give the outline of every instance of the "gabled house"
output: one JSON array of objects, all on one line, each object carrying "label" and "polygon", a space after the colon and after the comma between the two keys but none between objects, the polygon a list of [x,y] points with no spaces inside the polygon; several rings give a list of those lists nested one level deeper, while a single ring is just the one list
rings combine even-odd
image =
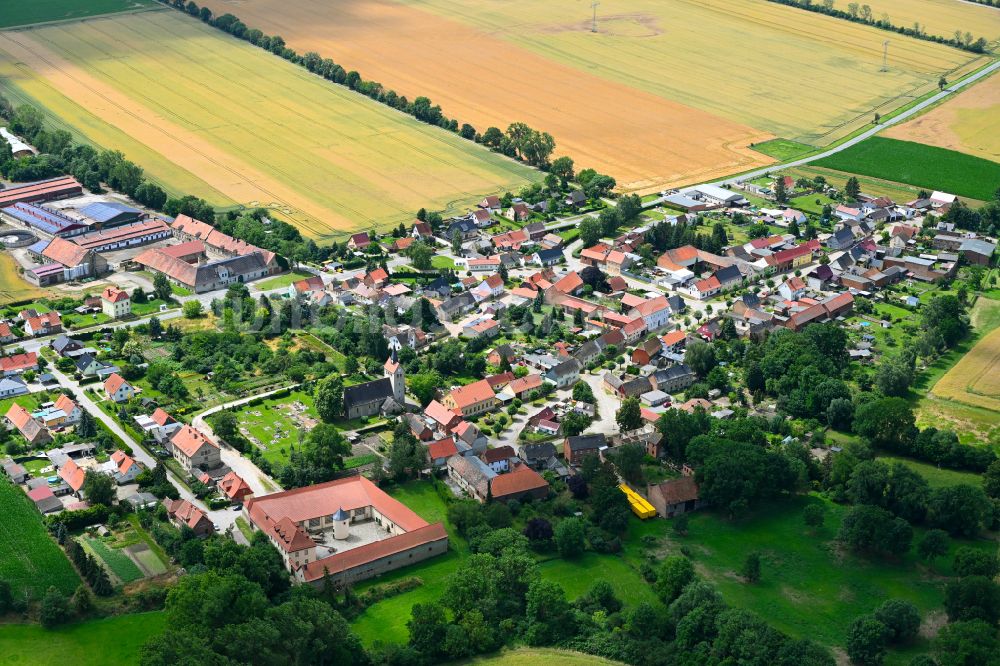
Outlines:
[{"label": "gabled house", "polygon": [[6,419],[11,426],[18,430],[32,448],[36,448],[40,445],[48,442],[52,439],[49,431],[36,421],[26,409],[20,405],[14,403],[10,407],[6,415]]},{"label": "gabled house", "polygon": [[238,475],[234,472],[230,470],[218,483],[218,488],[221,494],[235,504],[244,502],[247,497],[253,494],[251,487]]},{"label": "gabled house", "polygon": [[29,392],[28,388],[23,379],[18,376],[12,376],[10,377],[0,377],[0,399],[8,398],[26,394]]},{"label": "gabled house", "polygon": [[428,458],[432,466],[436,469],[440,469],[445,467],[449,458],[458,455],[458,451],[454,437],[446,437],[446,438],[429,442],[427,448]]},{"label": "gabled house", "polygon": [[564,438],[563,447],[564,456],[567,462],[572,465],[577,465],[581,463],[584,457],[591,455],[598,455],[599,450],[607,445],[605,434],[592,434],[588,435],[581,435]]},{"label": "gabled house", "polygon": [[83,349],[83,344],[79,341],[71,338],[65,335],[61,335],[50,342],[50,346],[60,357],[69,357],[72,353]]},{"label": "gabled house", "polygon": [[581,363],[576,358],[571,358],[556,365],[546,372],[544,376],[545,380],[553,384],[558,388],[565,388],[574,385],[579,379],[579,374],[582,369]]},{"label": "gabled house", "polygon": [[629,317],[633,319],[641,317],[646,331],[653,331],[669,324],[669,322],[672,310],[666,296],[659,296],[654,298],[646,300],[632,308],[628,313]]},{"label": "gabled house", "polygon": [[135,394],[135,388],[118,373],[114,373],[106,379],[103,386],[107,397],[114,402],[118,403],[125,402],[132,398]]},{"label": "gabled house", "polygon": [[54,405],[55,409],[61,411],[65,414],[64,422],[70,424],[77,423],[80,419],[82,412],[78,404],[68,396],[64,394],[60,394]]},{"label": "gabled house", "polygon": [[348,247],[353,250],[363,250],[367,248],[371,245],[372,241],[368,233],[366,232],[361,232],[352,235],[347,244]]},{"label": "gabled house", "polygon": [[657,484],[650,484],[647,489],[647,493],[650,503],[654,506],[661,517],[670,518],[701,508],[704,504],[700,499],[699,487],[692,476],[683,476]]},{"label": "gabled house", "polygon": [[169,520],[178,527],[189,527],[197,537],[206,537],[214,533],[215,526],[206,514],[196,506],[187,500],[180,499],[172,500],[168,498],[163,500]]},{"label": "gabled house", "polygon": [[102,291],[101,296],[102,310],[104,314],[113,319],[118,319],[127,316],[131,314],[131,298],[127,292],[116,287],[110,286]]},{"label": "gabled house", "polygon": [[443,406],[464,416],[473,416],[487,412],[495,406],[497,401],[493,389],[488,382],[484,379],[473,383],[453,389],[444,397]]},{"label": "gabled house", "polygon": [[63,328],[60,314],[56,311],[50,311],[50,312],[29,317],[25,320],[24,327],[25,334],[32,337],[37,337],[62,332]]},{"label": "gabled house", "polygon": [[105,465],[104,469],[115,480],[118,485],[122,485],[134,482],[136,478],[143,470],[141,464],[121,450],[117,450],[111,454],[110,459]]},{"label": "gabled house", "polygon": [[200,431],[189,425],[184,425],[171,437],[170,444],[173,456],[185,470],[192,473],[198,469],[207,470],[219,467],[221,463],[221,452],[219,446]]}]

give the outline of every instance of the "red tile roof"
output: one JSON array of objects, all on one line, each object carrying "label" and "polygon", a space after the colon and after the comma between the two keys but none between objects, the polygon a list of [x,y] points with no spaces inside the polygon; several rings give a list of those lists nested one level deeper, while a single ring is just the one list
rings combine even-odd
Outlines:
[{"label": "red tile roof", "polygon": [[22,430],[26,424],[32,420],[30,413],[25,408],[15,402],[10,407],[5,417],[19,430]]},{"label": "red tile roof", "polygon": [[504,445],[502,446],[485,450],[481,456],[482,460],[487,463],[487,464],[509,459],[516,456],[514,449],[508,445]]},{"label": "red tile roof", "polygon": [[303,577],[306,582],[321,579],[327,573],[333,575],[362,565],[366,563],[409,550],[416,547],[447,539],[447,532],[442,523],[435,523],[408,532],[404,534],[371,543],[311,562],[304,567]]},{"label": "red tile roof", "polygon": [[63,411],[69,416],[77,407],[76,403],[68,396],[64,394],[60,394],[59,398],[54,403],[55,408]]},{"label": "red tile roof", "polygon": [[191,241],[183,242],[176,245],[160,248],[159,249],[160,252],[170,257],[179,258],[197,254],[204,254],[206,250],[205,243],[200,240],[193,240]]},{"label": "red tile roof", "polygon": [[449,393],[457,408],[461,409],[472,406],[490,399],[495,398],[495,393],[487,380],[482,380],[454,389]]},{"label": "red tile roof", "polygon": [[515,467],[511,472],[494,477],[490,483],[491,494],[494,499],[548,487],[548,484],[542,476],[526,465],[521,464]]},{"label": "red tile roof", "polygon": [[151,417],[154,422],[161,427],[171,423],[176,423],[176,420],[164,410],[161,408],[157,408],[153,413]]},{"label": "red tile roof", "polygon": [[165,500],[164,503],[167,508],[168,514],[175,517],[192,529],[196,529],[200,522],[207,520],[212,523],[205,513],[192,503],[187,500]]},{"label": "red tile roof", "polygon": [[578,289],[583,286],[583,281],[579,274],[574,271],[574,272],[569,273],[559,280],[552,287],[557,291],[568,294]]},{"label": "red tile roof", "polygon": [[205,445],[218,448],[217,444],[208,438],[205,434],[189,425],[183,425],[173,436],[170,441],[174,448],[180,450],[186,457],[191,458]]},{"label": "red tile roof", "polygon": [[70,268],[77,266],[84,262],[87,257],[89,250],[63,238],[57,236],[52,239],[46,248],[42,251],[42,255],[54,262],[61,264],[65,267]]},{"label": "red tile roof", "polygon": [[294,282],[293,287],[297,293],[309,293],[307,292],[322,290],[324,286],[321,276],[314,275],[307,278]]},{"label": "red tile roof", "polygon": [[113,373],[104,383],[105,391],[110,395],[115,393],[123,386],[129,384],[122,376],[117,373]]},{"label": "red tile roof", "polygon": [[669,347],[683,341],[687,336],[686,331],[676,330],[668,333],[660,338],[663,344]]},{"label": "red tile roof", "polygon": [[111,303],[115,303],[129,300],[130,297],[128,293],[116,287],[110,286],[102,290],[101,298]]},{"label": "red tile roof", "polygon": [[640,316],[648,316],[661,311],[670,307],[667,298],[664,296],[660,296],[655,298],[647,300],[641,303],[634,308]]},{"label": "red tile roof", "polygon": [[50,311],[50,312],[31,317],[26,320],[26,324],[34,332],[44,329],[61,325],[61,317],[58,311]]},{"label": "red tile roof", "polygon": [[450,437],[428,443],[428,455],[431,461],[449,457],[458,453],[454,438]]},{"label": "red tile roof", "polygon": [[37,355],[34,351],[25,353],[12,355],[10,356],[0,357],[0,369],[4,373],[17,372],[37,367]]},{"label": "red tile roof", "polygon": [[223,477],[218,484],[220,491],[230,499],[240,499],[253,491],[250,487],[239,475],[231,471]]},{"label": "red tile roof", "polygon": [[[426,526],[426,522],[406,506],[388,495],[365,477],[356,476],[249,499],[244,506],[254,524],[266,532],[271,532],[285,521],[295,524],[313,518],[332,515],[339,509],[350,511],[371,506],[388,520],[407,532]],[[291,532],[285,529],[284,536],[288,538],[286,549],[294,544]]]},{"label": "red tile roof", "polygon": [[443,427],[447,427],[462,419],[461,416],[456,414],[451,410],[436,400],[432,400],[430,404],[425,408],[424,413],[427,417],[435,421]]},{"label": "red tile roof", "polygon": [[59,471],[58,476],[70,487],[76,492],[79,492],[84,483],[86,474],[85,470],[77,465],[73,459],[69,459]]}]

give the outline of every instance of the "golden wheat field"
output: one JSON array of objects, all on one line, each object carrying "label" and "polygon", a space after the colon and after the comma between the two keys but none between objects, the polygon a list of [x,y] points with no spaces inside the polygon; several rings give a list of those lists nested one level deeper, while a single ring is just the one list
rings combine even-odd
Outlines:
[{"label": "golden wheat field", "polygon": [[472,124],[481,132],[491,125],[502,129],[515,120],[551,133],[556,141],[556,155],[572,155],[579,168],[591,167],[614,176],[625,190],[651,190],[695,179],[707,179],[769,163],[771,159],[746,148],[751,143],[770,139],[770,135],[743,124],[633,87],[627,82],[601,77],[534,53],[504,38],[427,11],[387,0],[347,0],[334,3],[321,0],[300,0],[292,4],[275,0],[228,1],[209,0],[207,4],[216,14],[231,11],[249,25],[283,37],[298,52],[315,51],[410,98],[426,94],[450,116]]},{"label": "golden wheat field", "polygon": [[934,385],[932,392],[937,396],[970,405],[1000,411],[1000,328],[994,330],[977,343],[959,362]]},{"label": "golden wheat field", "polygon": [[5,252],[0,252],[0,306],[5,306],[12,303],[38,299],[50,295],[49,291],[37,287],[24,280],[19,273],[20,266],[15,259]]},{"label": "golden wheat field", "polygon": [[816,145],[825,145],[870,122],[876,110],[883,115],[934,89],[940,75],[956,76],[975,68],[974,57],[959,50],[894,35],[890,71],[880,72],[884,31],[759,0],[607,0],[598,7],[598,33],[592,33],[590,3],[573,0],[347,0],[300,0],[292,4],[279,0],[206,0],[216,14],[230,12],[271,34],[279,34],[298,52],[313,50],[409,96],[425,93],[447,113],[480,127],[519,120],[549,132],[557,139],[557,151],[573,155],[579,164],[603,168],[631,189],[688,182],[743,170],[768,159],[745,151],[748,144],[775,135]]},{"label": "golden wheat field", "polygon": [[486,194],[517,188],[539,177],[535,171],[309,74],[305,70],[171,10],[0,33],[0,76],[23,97],[34,99],[97,145],[121,150],[174,192],[194,193],[215,202],[267,206],[280,212],[315,239],[346,231],[407,221],[418,208],[444,209],[466,206]]},{"label": "golden wheat field", "polygon": [[884,134],[888,137],[912,141],[954,150],[1000,163],[1000,75],[995,74],[979,82],[926,113],[898,126],[893,127]]}]

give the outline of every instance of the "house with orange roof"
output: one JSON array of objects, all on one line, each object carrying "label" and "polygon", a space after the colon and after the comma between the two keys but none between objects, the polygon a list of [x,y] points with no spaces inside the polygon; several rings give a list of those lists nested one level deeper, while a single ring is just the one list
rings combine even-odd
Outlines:
[{"label": "house with orange roof", "polygon": [[5,344],[13,341],[17,338],[13,334],[9,324],[6,322],[0,322],[0,344]]},{"label": "house with orange roof", "polygon": [[113,319],[121,318],[131,314],[131,298],[127,292],[114,286],[109,286],[102,291],[101,296],[102,310],[104,314]]},{"label": "house with orange roof", "polygon": [[485,413],[495,407],[497,403],[495,394],[488,381],[484,379],[465,386],[458,387],[450,391],[443,399],[444,406],[464,416],[472,416]]},{"label": "house with orange roof", "polygon": [[312,276],[293,282],[289,289],[289,296],[294,297],[300,295],[307,295],[313,292],[324,290],[324,284],[321,276],[313,275]]},{"label": "house with orange roof", "polygon": [[86,476],[86,470],[78,465],[74,459],[68,458],[59,470],[58,475],[74,493],[77,497],[81,497],[82,489]]},{"label": "house with orange roof", "polygon": [[189,425],[182,425],[174,434],[170,440],[170,446],[173,456],[185,470],[192,473],[196,470],[209,470],[221,466],[221,452],[219,446],[199,430]]},{"label": "house with orange roof", "polygon": [[543,499],[549,495],[549,484],[540,474],[524,463],[515,465],[511,472],[494,477],[490,482],[491,495],[494,501],[506,502],[514,499],[523,500],[526,496],[535,499]]},{"label": "house with orange roof", "polygon": [[81,409],[75,401],[65,394],[60,394],[54,405],[55,409],[62,411],[65,415],[65,422],[70,424],[78,422],[81,416]]},{"label": "house with orange roof", "polygon": [[628,313],[630,317],[635,318],[641,317],[645,326],[645,331],[653,331],[669,324],[670,317],[672,313],[672,309],[666,296],[659,296],[654,298],[646,300],[632,308]]},{"label": "house with orange roof", "polygon": [[552,288],[559,293],[570,295],[576,295],[580,293],[584,285],[583,280],[577,272],[572,271],[553,284]]},{"label": "house with orange roof", "polygon": [[8,423],[14,428],[27,440],[29,445],[34,448],[40,445],[51,441],[51,436],[47,428],[43,427],[39,422],[35,420],[25,408],[15,403],[10,406],[5,416]]},{"label": "house with orange roof", "polygon": [[672,353],[680,353],[686,347],[687,333],[681,330],[675,330],[666,334],[660,338],[662,344],[665,352]]},{"label": "house with orange roof", "polygon": [[462,420],[462,416],[440,402],[433,399],[424,411],[424,415],[432,424],[445,433],[450,433]]},{"label": "house with orange roof", "polygon": [[24,329],[26,335],[35,337],[59,333],[63,331],[62,321],[59,312],[53,310],[47,313],[30,316],[25,320]]},{"label": "house with orange roof", "polygon": [[721,291],[722,286],[718,278],[713,273],[710,277],[696,281],[690,288],[689,293],[694,297],[703,300],[712,297]]},{"label": "house with orange roof", "polygon": [[106,379],[103,386],[107,397],[114,402],[119,403],[125,402],[135,396],[135,388],[118,373],[114,373]]},{"label": "house with orange roof", "polygon": [[102,466],[102,470],[112,476],[118,485],[122,485],[134,482],[136,478],[144,469],[141,464],[122,450],[117,450],[111,454],[110,459]]},{"label": "house with orange roof", "polygon": [[428,457],[432,465],[436,469],[444,468],[449,458],[459,454],[454,437],[448,437],[443,439],[432,441],[428,443],[427,448]]},{"label": "house with orange roof", "polygon": [[207,537],[215,532],[215,526],[206,514],[190,501],[181,499],[173,500],[168,498],[163,500],[169,520],[178,527],[186,527],[192,530],[197,537]]},{"label": "house with orange roof", "polygon": [[247,497],[253,494],[251,487],[238,475],[235,472],[231,471],[218,482],[218,488],[221,493],[233,503],[243,503]]},{"label": "house with orange roof", "polygon": [[354,476],[324,483],[247,499],[242,514],[254,528],[265,534],[281,555],[284,563],[297,581],[320,585],[326,578],[337,584],[352,584],[448,552],[448,535],[441,523],[429,524],[402,503],[388,495],[364,476]]}]

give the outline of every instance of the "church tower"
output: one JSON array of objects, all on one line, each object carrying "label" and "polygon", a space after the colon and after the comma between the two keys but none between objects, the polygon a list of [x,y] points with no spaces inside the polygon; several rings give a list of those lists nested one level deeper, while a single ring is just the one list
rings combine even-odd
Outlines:
[{"label": "church tower", "polygon": [[389,378],[393,389],[393,399],[401,406],[405,406],[405,390],[404,371],[399,361],[397,353],[394,348],[384,366],[385,376]]}]

